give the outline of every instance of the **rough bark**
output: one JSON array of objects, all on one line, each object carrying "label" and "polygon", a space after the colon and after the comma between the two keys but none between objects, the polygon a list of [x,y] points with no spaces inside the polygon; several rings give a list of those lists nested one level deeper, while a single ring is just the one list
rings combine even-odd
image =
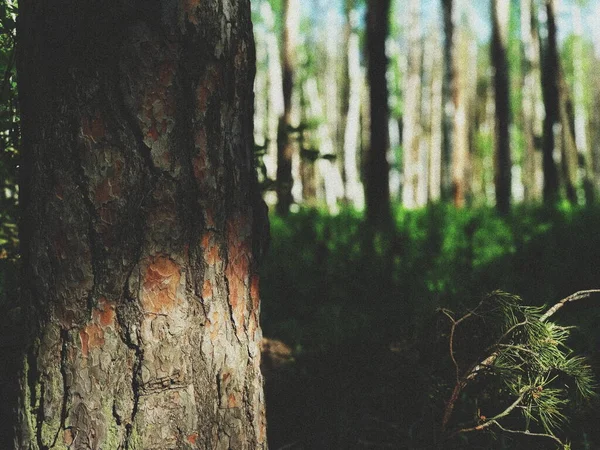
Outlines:
[{"label": "rough bark", "polygon": [[22,398],[16,419],[20,430],[14,447],[20,449],[266,449],[264,407],[259,348],[260,336],[257,266],[266,219],[255,184],[252,141],[254,55],[249,2],[196,1],[107,3],[23,0],[20,4],[19,76],[22,108],[23,152],[22,206],[23,301],[30,315],[30,341],[21,382]]},{"label": "rough bark", "polygon": [[389,133],[388,126],[389,116],[388,93],[386,75],[388,61],[385,51],[385,45],[389,28],[389,20],[390,0],[369,0],[367,4],[367,34],[366,38],[368,66],[367,74],[369,87],[370,101],[370,141],[365,162],[365,192],[366,214],[367,221],[374,227],[385,228],[391,224],[391,217],[389,183],[389,164],[387,160],[387,153],[389,149]]},{"label": "rough bark", "polygon": [[509,133],[510,115],[509,74],[507,57],[510,9],[509,0],[492,0],[492,36],[491,57],[494,69],[495,107],[496,114],[495,131],[495,186],[496,208],[502,214],[506,214],[510,211],[511,189],[511,162]]},{"label": "rough bark", "polygon": [[557,200],[559,193],[559,185],[558,172],[555,157],[555,147],[554,126],[559,120],[559,93],[558,78],[559,64],[556,33],[555,4],[554,0],[546,0],[547,26],[547,36],[545,45],[542,45],[543,52],[542,59],[542,89],[545,112],[543,127],[543,163],[544,181],[543,192],[544,202],[551,203]]},{"label": "rough bark", "polygon": [[278,214],[286,216],[289,212],[289,208],[293,201],[292,189],[294,181],[292,176],[293,144],[290,138],[290,129],[292,125],[292,95],[294,87],[294,80],[296,61],[296,51],[298,27],[298,15],[299,7],[298,0],[283,0],[283,14],[282,59],[282,78],[284,109],[282,116],[280,115],[277,136],[277,193],[278,197],[277,210]]}]

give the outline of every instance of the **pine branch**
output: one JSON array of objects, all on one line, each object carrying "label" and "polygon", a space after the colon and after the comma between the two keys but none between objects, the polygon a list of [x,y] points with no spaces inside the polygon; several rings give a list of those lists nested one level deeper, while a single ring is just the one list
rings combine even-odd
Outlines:
[{"label": "pine branch", "polygon": [[588,298],[595,294],[600,294],[600,289],[592,289],[590,290],[585,290],[579,291],[561,300],[549,309],[546,313],[541,316],[539,320],[542,322],[544,322],[553,315],[564,306],[569,303]]}]

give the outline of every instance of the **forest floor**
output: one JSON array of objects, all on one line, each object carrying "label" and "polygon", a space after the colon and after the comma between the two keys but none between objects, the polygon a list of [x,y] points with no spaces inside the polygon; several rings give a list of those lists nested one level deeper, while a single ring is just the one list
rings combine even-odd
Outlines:
[{"label": "forest floor", "polygon": [[[334,217],[309,209],[285,218],[271,217],[272,245],[261,278],[263,332],[266,337],[265,370],[269,437],[271,449],[417,448],[430,446],[425,435],[438,426],[447,394],[432,365],[435,361],[448,360],[447,344],[430,343],[445,332],[439,326],[439,308],[469,309],[490,291],[500,290],[517,294],[529,305],[550,305],[576,291],[600,287],[600,209],[563,207],[558,209],[518,208],[508,217],[500,217],[491,209],[458,210],[441,205],[424,210],[399,212],[395,234],[376,238],[374,246],[358,215],[348,211]],[[568,344],[577,352],[589,357],[596,373],[600,375],[600,303],[598,298],[563,310],[557,320],[576,327]],[[593,408],[569,404],[567,415],[572,419],[561,426],[562,437],[573,442],[573,448],[600,448],[600,410],[595,402]],[[484,433],[444,445],[440,448],[557,448],[553,441]]]}]

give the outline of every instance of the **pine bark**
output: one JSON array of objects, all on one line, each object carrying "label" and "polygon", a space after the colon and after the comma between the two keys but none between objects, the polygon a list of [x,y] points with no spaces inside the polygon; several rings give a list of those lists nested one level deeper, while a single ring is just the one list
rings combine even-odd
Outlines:
[{"label": "pine bark", "polygon": [[502,214],[508,214],[510,209],[511,191],[511,162],[509,133],[510,115],[509,76],[507,57],[510,9],[509,0],[492,0],[492,52],[491,57],[494,68],[495,108],[496,113],[495,132],[495,186],[496,208]]},{"label": "pine bark", "polygon": [[257,264],[267,228],[253,169],[252,128],[254,55],[249,2],[181,1],[159,4],[24,0],[20,4],[19,73],[23,130],[22,197],[23,304],[27,306],[31,336],[21,380],[22,398],[16,418],[19,431],[14,447],[20,449],[266,449],[264,406],[259,347],[260,338]]},{"label": "pine bark", "polygon": [[366,215],[368,223],[377,228],[385,228],[391,225],[390,193],[389,188],[389,164],[387,160],[387,155],[389,148],[389,132],[388,128],[389,114],[387,81],[386,76],[388,61],[385,51],[385,46],[389,28],[389,20],[390,0],[369,0],[367,4],[367,50],[368,68],[367,73],[370,98],[370,141],[365,162],[365,193]]}]

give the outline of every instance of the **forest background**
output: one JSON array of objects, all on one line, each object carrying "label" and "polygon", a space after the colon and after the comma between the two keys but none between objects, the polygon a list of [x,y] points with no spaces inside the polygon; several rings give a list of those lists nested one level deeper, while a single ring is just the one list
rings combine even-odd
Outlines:
[{"label": "forest background", "polygon": [[[574,292],[598,287],[600,235],[600,76],[600,3],[576,0],[453,0],[337,1],[259,0],[252,2],[257,58],[255,89],[255,141],[258,177],[271,210],[271,250],[262,268],[263,325],[270,448],[412,448],[425,443],[428,430],[438,427],[452,387],[446,368],[433,370],[435,358],[453,368],[448,347],[448,321],[440,317],[440,311],[472,310],[485,294],[498,289],[517,294],[533,305],[552,304]],[[0,146],[0,305],[12,305],[18,282],[18,224],[19,107],[14,51],[17,2],[0,2]],[[600,442],[597,399],[583,404],[568,401],[563,407],[568,420],[551,429],[575,448],[597,448]],[[587,358],[596,374],[600,371],[599,309],[592,304],[559,313],[558,322],[577,325],[567,344]],[[557,446],[553,440],[503,432],[458,437],[458,448],[540,448]],[[504,407],[479,386],[459,401],[459,416],[492,415]],[[546,432],[543,423],[526,424],[527,432]]]}]

